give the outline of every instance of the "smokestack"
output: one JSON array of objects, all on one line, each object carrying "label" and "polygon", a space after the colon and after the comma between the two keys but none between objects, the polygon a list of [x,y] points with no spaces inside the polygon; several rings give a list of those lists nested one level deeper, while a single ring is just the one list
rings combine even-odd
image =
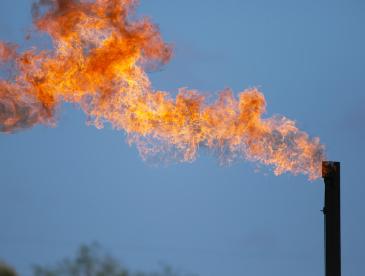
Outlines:
[{"label": "smokestack", "polygon": [[322,164],[322,177],[324,178],[325,186],[325,205],[323,209],[324,216],[325,238],[325,276],[341,276],[341,236],[340,213],[340,162],[324,161]]}]

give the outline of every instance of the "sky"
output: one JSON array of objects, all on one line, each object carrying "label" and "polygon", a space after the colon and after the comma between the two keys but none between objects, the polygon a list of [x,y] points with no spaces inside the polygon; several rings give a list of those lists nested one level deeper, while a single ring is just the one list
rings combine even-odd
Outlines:
[{"label": "sky", "polygon": [[[275,177],[269,168],[261,167],[258,173],[255,164],[244,162],[225,167],[207,152],[201,151],[196,162],[156,166],[142,161],[136,149],[125,142],[125,134],[108,126],[101,130],[85,125],[85,115],[77,106],[63,105],[56,128],[39,126],[14,134],[0,134],[0,258],[15,267],[21,275],[31,275],[31,264],[52,264],[74,252],[81,243],[99,242],[106,250],[134,270],[156,270],[161,262],[202,276],[241,275],[315,276],[324,274],[323,219],[322,213],[324,186],[322,180],[308,181],[306,177],[287,174]],[[251,87],[258,87],[267,98],[267,116],[281,114],[295,120],[300,128],[313,136],[319,136],[326,147],[328,159],[342,161],[342,257],[343,275],[364,275],[365,220],[363,201],[365,187],[362,182],[362,159],[364,155],[365,50],[365,2],[360,0],[272,1],[255,0],[197,1],[142,0],[137,14],[148,15],[159,27],[164,39],[174,45],[174,55],[171,62],[158,71],[149,73],[154,88],[175,92],[181,87],[195,88],[205,92],[215,93],[229,86],[237,93]],[[0,39],[21,43],[31,23],[30,0],[2,0],[0,4]]]}]

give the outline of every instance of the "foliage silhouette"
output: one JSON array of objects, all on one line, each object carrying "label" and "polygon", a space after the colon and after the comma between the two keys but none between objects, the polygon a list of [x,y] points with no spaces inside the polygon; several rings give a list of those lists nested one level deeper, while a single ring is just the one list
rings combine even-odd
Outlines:
[{"label": "foliage silhouette", "polygon": [[9,266],[6,264],[0,261],[0,276],[15,276],[17,275],[14,269]]},{"label": "foliage silhouette", "polygon": [[164,266],[161,271],[153,272],[132,272],[110,255],[103,253],[102,248],[96,243],[89,245],[81,245],[73,259],[66,258],[56,265],[49,267],[37,265],[33,267],[33,275],[36,276],[198,276],[196,275],[183,273],[176,271],[169,266]]}]

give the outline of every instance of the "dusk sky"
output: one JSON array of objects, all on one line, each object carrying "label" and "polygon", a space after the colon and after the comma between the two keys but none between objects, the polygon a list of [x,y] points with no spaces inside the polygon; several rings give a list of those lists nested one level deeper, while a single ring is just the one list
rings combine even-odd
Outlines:
[{"label": "dusk sky", "polygon": [[[135,146],[129,146],[124,132],[115,130],[108,123],[102,130],[86,124],[86,116],[77,105],[64,104],[57,113],[57,127],[38,126],[11,134],[0,133],[0,259],[15,267],[20,275],[30,275],[33,264],[52,265],[64,257],[71,256],[81,243],[99,242],[108,252],[133,270],[154,271],[162,264],[168,264],[177,269],[203,276],[309,276],[324,275],[323,205],[324,185],[322,180],[309,181],[306,176],[286,174],[275,176],[270,168],[246,161],[224,166],[207,150],[201,149],[195,162],[157,165],[142,160]],[[169,91],[174,95],[183,86],[216,96],[223,89],[230,88],[236,93],[256,86],[267,99],[267,117],[280,114],[296,121],[299,128],[313,137],[319,137],[325,146],[328,159],[342,162],[342,275],[365,276],[365,232],[363,159],[365,155],[364,107],[365,103],[365,2],[361,0],[271,1],[256,0],[194,1],[141,0],[137,15],[146,15],[158,25],[165,41],[172,43],[174,50],[172,60],[158,70],[148,73],[154,88]],[[2,0],[0,4],[0,40],[24,44],[24,38],[31,25],[31,0]]]}]

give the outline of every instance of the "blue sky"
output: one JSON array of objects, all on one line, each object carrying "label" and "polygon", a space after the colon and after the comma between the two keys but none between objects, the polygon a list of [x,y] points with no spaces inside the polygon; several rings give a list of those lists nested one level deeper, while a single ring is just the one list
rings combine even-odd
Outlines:
[{"label": "blue sky", "polygon": [[[323,275],[323,219],[321,211],[323,203],[323,184],[321,180],[310,182],[303,176],[284,175],[276,177],[267,168],[255,173],[255,165],[247,162],[221,168],[213,157],[203,151],[195,163],[157,167],[144,163],[135,149],[126,145],[124,133],[115,131],[109,127],[99,130],[85,125],[85,117],[79,109],[66,105],[61,110],[57,128],[38,127],[11,135],[0,133],[0,258],[15,266],[22,275],[30,275],[30,264],[52,264],[63,257],[71,255],[80,243],[99,242],[112,254],[133,269],[154,270],[161,261],[183,270],[197,273],[202,276],[245,275],[265,276],[269,275],[292,276]],[[360,0],[280,1],[243,0],[209,1],[184,1],[142,0],[138,13],[150,16],[159,26],[165,40],[175,44],[174,59],[161,71],[150,73],[154,88],[175,92],[182,86],[214,93],[230,86],[236,93],[250,87],[260,87],[268,102],[268,115],[281,114],[297,121],[300,128],[321,139],[326,146],[329,159],[342,161],[342,249],[344,275],[364,275],[365,219],[363,202],[365,187],[362,182],[362,161],[364,154],[365,50],[365,2]],[[30,22],[30,0],[5,1],[0,1],[0,39],[21,43]]]}]

